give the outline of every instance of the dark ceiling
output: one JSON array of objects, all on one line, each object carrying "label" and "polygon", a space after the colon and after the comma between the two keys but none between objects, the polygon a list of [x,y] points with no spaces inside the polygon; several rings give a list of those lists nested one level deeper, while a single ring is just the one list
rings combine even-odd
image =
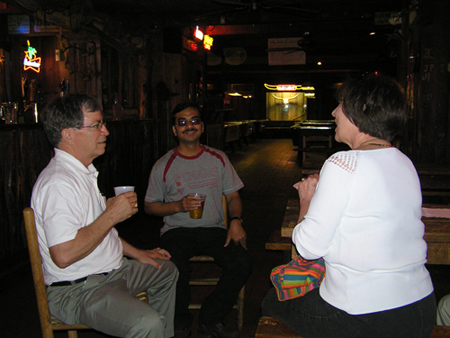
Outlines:
[{"label": "dark ceiling", "polygon": [[[307,64],[315,64],[319,61],[323,62],[323,69],[340,69],[352,66],[364,69],[366,65],[389,63],[396,59],[397,51],[401,35],[401,25],[398,19],[405,10],[404,5],[408,0],[175,0],[7,0],[6,3],[13,3],[30,11],[42,8],[47,13],[63,12],[78,13],[87,23],[89,17],[107,18],[113,26],[115,22],[128,34],[140,36],[146,35],[152,29],[162,29],[170,33],[165,36],[177,36],[183,28],[199,26],[208,31],[215,38],[213,52],[220,54],[225,47],[244,47],[250,59],[267,58],[268,48],[268,38],[282,38],[293,37],[298,38],[298,48],[305,51]],[[179,44],[175,38],[174,43]]]},{"label": "dark ceiling", "polygon": [[[313,63],[321,61],[327,64],[341,64],[362,63],[387,62],[396,57],[396,47],[401,35],[401,24],[395,19],[395,14],[401,16],[403,0],[221,0],[91,0],[95,13],[105,13],[123,23],[124,29],[135,32],[144,32],[151,28],[163,28],[167,30],[176,30],[182,27],[208,27],[215,40],[216,51],[226,47],[244,47],[250,57],[267,57],[268,38],[299,37],[299,48],[305,50],[308,62]],[[391,23],[377,19],[385,13],[392,13]]]}]

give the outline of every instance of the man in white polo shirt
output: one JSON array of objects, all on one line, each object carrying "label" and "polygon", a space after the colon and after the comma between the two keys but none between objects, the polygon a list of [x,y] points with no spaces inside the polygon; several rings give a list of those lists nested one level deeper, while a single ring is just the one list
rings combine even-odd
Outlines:
[{"label": "man in white polo shirt", "polygon": [[[31,205],[35,212],[37,230],[50,311],[57,318],[68,324],[81,323],[105,333],[120,337],[153,338],[170,337],[174,334],[173,326],[175,294],[178,271],[170,261],[170,254],[163,249],[139,250],[120,238],[114,226],[132,216],[138,211],[136,192],[128,192],[106,200],[99,191],[97,184],[98,173],[91,161],[105,152],[106,139],[109,134],[102,117],[101,108],[95,100],[83,94],[74,94],[57,98],[47,106],[44,115],[44,129],[49,140],[55,148],[55,155],[40,175],[33,189]],[[149,298],[149,305],[137,300],[134,295],[147,290]]]}]

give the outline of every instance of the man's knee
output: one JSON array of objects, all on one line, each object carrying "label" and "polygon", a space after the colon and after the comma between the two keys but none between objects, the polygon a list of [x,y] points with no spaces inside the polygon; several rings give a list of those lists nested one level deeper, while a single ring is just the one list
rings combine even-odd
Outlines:
[{"label": "man's knee", "polygon": [[448,294],[445,296],[439,301],[438,308],[437,324],[439,325],[443,325],[450,326],[450,294]]},{"label": "man's knee", "polygon": [[140,316],[136,318],[134,325],[130,329],[126,337],[143,337],[147,338],[154,337],[165,337],[165,333],[166,321],[165,317],[160,315],[156,315],[150,312]]}]

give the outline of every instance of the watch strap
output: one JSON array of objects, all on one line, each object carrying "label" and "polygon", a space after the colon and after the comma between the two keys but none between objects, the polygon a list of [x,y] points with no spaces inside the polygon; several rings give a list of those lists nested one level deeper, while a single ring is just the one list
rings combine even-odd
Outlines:
[{"label": "watch strap", "polygon": [[240,224],[243,224],[243,220],[239,217],[232,217],[230,220],[230,222],[234,220],[238,220],[242,223]]}]

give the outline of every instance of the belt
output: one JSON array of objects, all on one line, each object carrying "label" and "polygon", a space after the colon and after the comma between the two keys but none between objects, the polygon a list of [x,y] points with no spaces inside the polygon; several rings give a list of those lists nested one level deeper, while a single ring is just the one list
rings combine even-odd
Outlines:
[{"label": "belt", "polygon": [[[87,276],[71,281],[65,281],[55,282],[50,285],[51,286],[66,286],[73,285],[86,281],[89,276]],[[101,275],[103,276],[108,275],[109,272],[103,272],[105,273],[94,274],[97,275]]]}]

